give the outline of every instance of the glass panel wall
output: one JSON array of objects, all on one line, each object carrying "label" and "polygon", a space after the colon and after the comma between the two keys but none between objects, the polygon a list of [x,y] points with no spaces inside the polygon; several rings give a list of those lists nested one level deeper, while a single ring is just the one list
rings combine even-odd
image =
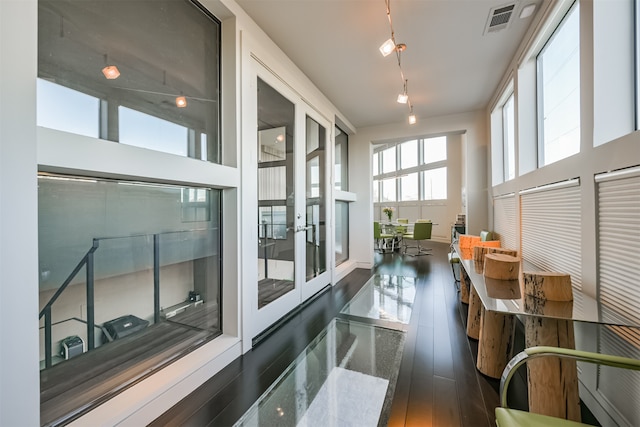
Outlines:
[{"label": "glass panel wall", "polygon": [[[47,368],[83,353],[119,342],[119,354],[127,352],[126,345],[118,340],[131,332],[117,327],[124,317],[135,326],[136,333],[146,337],[168,333],[167,328],[157,326],[168,320],[186,341],[198,337],[192,344],[217,336],[221,331],[220,302],[220,191],[206,188],[191,188],[136,182],[114,181],[41,174],[39,178],[39,251],[41,358],[43,368]],[[166,350],[171,344],[150,349],[149,358]],[[81,351],[70,352],[70,342],[80,343]],[[198,329],[203,333],[190,334]]]},{"label": "glass panel wall", "polygon": [[70,0],[38,0],[38,125],[64,131],[217,163],[221,162],[219,121],[220,65],[220,23],[193,1],[162,0],[150,2],[113,2],[107,1],[81,2]]}]

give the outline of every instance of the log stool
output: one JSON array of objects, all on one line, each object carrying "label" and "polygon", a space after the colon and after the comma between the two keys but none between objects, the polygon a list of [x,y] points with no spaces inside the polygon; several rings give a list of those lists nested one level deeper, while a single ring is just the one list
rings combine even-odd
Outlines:
[{"label": "log stool", "polygon": [[[549,272],[523,272],[525,298],[524,303],[525,311],[530,314],[525,321],[525,347],[549,346],[575,349],[575,341],[572,321],[541,316],[553,316],[571,318],[573,309],[571,280],[568,274]],[[571,359],[552,357],[533,360],[527,364],[528,372],[529,407],[530,412],[576,421],[581,420],[579,400],[576,361]]]},{"label": "log stool", "polygon": [[470,279],[467,274],[464,268],[460,268],[460,301],[465,304],[469,303],[470,282]]},{"label": "log stool", "polygon": [[474,287],[472,286],[470,291],[468,313],[466,331],[468,337],[478,341],[480,335],[481,317],[482,304],[481,300],[476,291]]},{"label": "log stool", "polygon": [[[480,320],[480,326],[478,342],[478,354],[476,366],[481,373],[493,378],[500,378],[504,369],[511,358],[512,354],[513,339],[515,330],[515,319],[514,315],[488,311],[481,305]],[[498,281],[504,281],[511,285],[518,280],[520,259],[516,257],[502,253],[486,253],[484,259],[484,280],[489,279],[492,284]],[[470,304],[469,316],[471,316],[471,306]]]}]

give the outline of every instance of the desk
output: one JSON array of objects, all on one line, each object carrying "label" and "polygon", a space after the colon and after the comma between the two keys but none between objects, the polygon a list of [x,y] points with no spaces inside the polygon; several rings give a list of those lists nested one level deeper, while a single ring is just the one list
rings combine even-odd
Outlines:
[{"label": "desk", "polygon": [[[511,356],[514,323],[517,318],[525,324],[525,346],[545,345],[574,348],[573,321],[585,322],[604,325],[638,327],[638,322],[619,316],[603,316],[605,310],[596,299],[573,288],[573,301],[563,302],[542,300],[523,294],[522,271],[540,271],[536,267],[524,261],[520,263],[519,280],[498,281],[483,277],[483,266],[472,259],[472,251],[460,249],[458,243],[452,246],[460,257],[461,273],[465,273],[469,288],[468,335],[473,338],[477,333],[478,345],[477,368],[486,375],[498,378]],[[529,365],[529,399],[530,411],[579,421],[579,399],[577,381],[577,369],[574,361],[570,364],[554,360]]]}]

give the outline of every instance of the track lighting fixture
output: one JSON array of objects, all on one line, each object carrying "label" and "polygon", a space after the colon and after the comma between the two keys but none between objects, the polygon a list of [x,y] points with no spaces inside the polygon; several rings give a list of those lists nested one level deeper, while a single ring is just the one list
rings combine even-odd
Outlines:
[{"label": "track lighting fixture", "polygon": [[413,112],[413,107],[410,101],[407,89],[408,81],[405,77],[402,67],[401,60],[401,53],[406,50],[407,46],[403,43],[396,43],[394,33],[390,10],[390,0],[385,0],[387,17],[389,22],[391,37],[381,45],[379,49],[383,56],[387,56],[395,51],[401,78],[403,83],[403,89],[397,98],[397,102],[403,104],[408,104],[410,112],[409,121],[410,124],[416,124],[416,118]]}]

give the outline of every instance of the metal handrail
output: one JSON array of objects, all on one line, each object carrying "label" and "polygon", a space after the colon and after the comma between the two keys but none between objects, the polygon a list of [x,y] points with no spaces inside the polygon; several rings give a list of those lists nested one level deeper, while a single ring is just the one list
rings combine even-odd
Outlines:
[{"label": "metal handrail", "polygon": [[45,368],[50,368],[52,365],[52,324],[51,307],[83,267],[86,266],[87,307],[87,330],[88,350],[94,349],[95,343],[95,334],[94,329],[95,325],[94,314],[94,304],[93,281],[94,277],[93,260],[93,254],[99,247],[99,240],[94,238],[92,246],[83,257],[71,273],[50,299],[41,311],[39,315],[40,320],[44,315],[45,323]]}]

